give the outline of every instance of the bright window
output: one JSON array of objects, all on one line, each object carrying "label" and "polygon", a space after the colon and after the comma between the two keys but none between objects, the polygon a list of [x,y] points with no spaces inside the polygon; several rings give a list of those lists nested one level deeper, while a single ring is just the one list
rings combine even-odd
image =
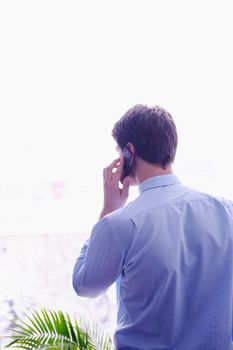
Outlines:
[{"label": "bright window", "polygon": [[[233,194],[231,182],[233,177],[232,154],[233,147],[232,128],[233,107],[232,102],[233,60],[231,47],[233,27],[229,2],[141,1],[47,1],[0,1],[0,160],[1,164],[0,179],[0,239],[3,249],[0,257],[6,285],[16,285],[8,282],[14,278],[5,267],[12,271],[18,263],[19,255],[25,254],[35,242],[31,237],[27,251],[15,253],[13,248],[7,256],[4,246],[11,247],[27,235],[45,237],[52,235],[71,235],[73,240],[75,236],[86,237],[97,219],[102,205],[102,169],[116,157],[115,145],[111,136],[112,127],[127,109],[138,103],[164,106],[173,116],[177,125],[179,136],[179,147],[174,168],[178,176],[188,185],[231,198]],[[51,244],[42,240],[41,245],[44,259],[51,265]],[[37,288],[28,286],[24,280],[24,289],[31,289],[31,295],[36,297]],[[62,263],[59,257],[53,268],[57,270]],[[46,282],[50,291],[54,288],[54,283]],[[131,193],[132,200],[137,194],[134,188]],[[18,293],[16,302],[24,300]],[[7,289],[8,297],[12,290]]]}]

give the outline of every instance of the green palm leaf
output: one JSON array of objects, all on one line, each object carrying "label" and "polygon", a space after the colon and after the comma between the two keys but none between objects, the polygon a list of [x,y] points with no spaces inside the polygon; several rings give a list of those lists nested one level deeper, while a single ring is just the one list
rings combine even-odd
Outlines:
[{"label": "green palm leaf", "polygon": [[5,346],[11,348],[18,348],[26,350],[34,350],[38,349],[59,350],[63,349],[68,350],[112,350],[113,348],[111,339],[102,332],[98,331],[97,327],[83,324],[85,323],[79,323],[75,317],[74,322],[72,322],[68,314],[65,315],[62,311],[53,311],[44,309],[38,310],[40,311],[35,310],[29,315],[25,314],[27,320],[18,319],[14,324],[12,331],[11,342]]}]

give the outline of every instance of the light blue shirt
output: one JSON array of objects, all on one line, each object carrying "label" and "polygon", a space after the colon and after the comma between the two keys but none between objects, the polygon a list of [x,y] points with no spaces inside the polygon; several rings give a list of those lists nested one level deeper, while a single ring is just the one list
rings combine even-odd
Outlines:
[{"label": "light blue shirt", "polygon": [[160,350],[164,349],[181,350],[232,350],[233,284],[233,202],[211,196],[191,189],[181,184],[175,174],[151,177],[140,184],[139,189],[140,194],[133,202],[101,219],[93,228],[90,239],[84,245],[74,267],[73,278],[73,286],[79,296],[95,297],[105,292],[111,284],[117,281],[118,309],[117,318],[118,324],[114,338],[116,349]]}]

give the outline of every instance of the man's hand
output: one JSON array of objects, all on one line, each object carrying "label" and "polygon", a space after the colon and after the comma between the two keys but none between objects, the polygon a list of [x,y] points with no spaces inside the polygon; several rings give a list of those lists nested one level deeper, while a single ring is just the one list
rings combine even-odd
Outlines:
[{"label": "man's hand", "polygon": [[122,207],[126,203],[129,193],[130,180],[129,177],[126,177],[123,183],[123,187],[121,188],[119,187],[119,183],[121,176],[123,168],[124,162],[124,158],[120,157],[112,162],[110,165],[103,170],[104,192],[104,203],[103,208],[100,215],[100,219],[104,217],[105,215],[114,211]]}]

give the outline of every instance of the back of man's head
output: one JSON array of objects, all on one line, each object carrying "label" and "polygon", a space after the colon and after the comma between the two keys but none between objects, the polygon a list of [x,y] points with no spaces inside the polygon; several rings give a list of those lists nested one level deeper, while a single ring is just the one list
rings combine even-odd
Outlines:
[{"label": "back of man's head", "polygon": [[172,116],[164,109],[158,106],[153,107],[149,107],[145,105],[136,105],[126,112],[124,116],[115,124],[112,131],[112,135],[122,151],[124,147],[126,147],[128,143],[132,143],[135,148],[136,155],[142,159],[150,163],[159,165],[165,169],[170,164],[174,161],[178,140],[176,127]]}]

